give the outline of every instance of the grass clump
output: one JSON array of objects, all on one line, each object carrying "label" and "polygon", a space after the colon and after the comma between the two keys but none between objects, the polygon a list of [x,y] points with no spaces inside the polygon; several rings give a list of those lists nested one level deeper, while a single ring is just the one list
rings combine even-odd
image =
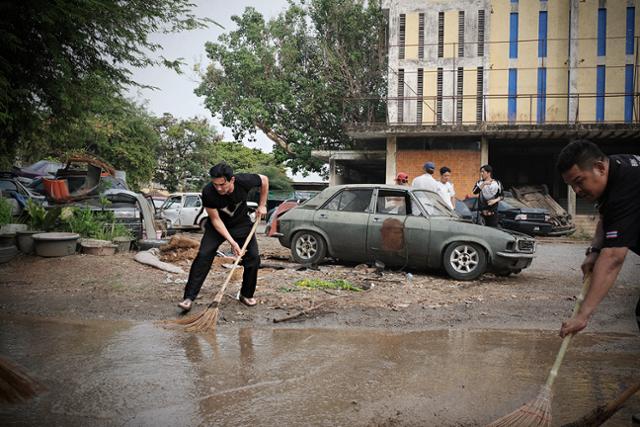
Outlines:
[{"label": "grass clump", "polygon": [[338,279],[329,281],[318,279],[302,279],[295,282],[296,286],[305,288],[314,289],[330,289],[347,290],[357,292],[359,292],[363,290],[347,281],[342,279]]}]

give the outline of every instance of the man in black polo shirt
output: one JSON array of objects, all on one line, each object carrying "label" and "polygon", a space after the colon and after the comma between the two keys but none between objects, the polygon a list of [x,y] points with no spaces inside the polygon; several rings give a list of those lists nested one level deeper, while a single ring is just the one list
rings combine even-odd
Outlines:
[{"label": "man in black polo shirt", "polygon": [[[205,230],[198,253],[192,264],[184,293],[184,300],[177,305],[185,311],[189,311],[211,267],[214,258],[220,245],[225,241],[229,242],[235,256],[241,256],[241,246],[249,235],[252,225],[246,203],[250,189],[260,187],[260,196],[256,221],[265,215],[269,184],[267,176],[241,173],[234,175],[231,167],[225,163],[219,163],[210,169],[211,182],[204,187],[202,193],[203,205],[207,212],[209,219],[205,226]],[[243,257],[242,264],[244,268],[242,286],[239,296],[239,300],[246,305],[253,306],[257,303],[253,296],[255,291],[260,260],[256,237],[253,236]]]},{"label": "man in black polo shirt", "polygon": [[[557,161],[557,168],[566,183],[571,185],[577,196],[597,203],[600,217],[595,234],[581,267],[584,274],[591,272],[591,286],[576,316],[563,322],[560,332],[561,337],[583,330],[598,305],[605,297],[617,278],[629,249],[640,255],[640,156],[626,154],[605,156],[597,146],[589,141],[579,140],[571,143],[562,150]],[[640,299],[636,307],[636,319],[640,328]],[[640,422],[640,414],[636,414],[633,421]]]}]

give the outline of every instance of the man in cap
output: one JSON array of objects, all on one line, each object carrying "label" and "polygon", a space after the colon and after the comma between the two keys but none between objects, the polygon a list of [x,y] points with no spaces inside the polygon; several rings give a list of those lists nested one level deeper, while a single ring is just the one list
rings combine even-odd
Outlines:
[{"label": "man in cap", "polygon": [[408,185],[409,175],[403,172],[399,172],[396,177],[395,180],[396,185],[400,185],[404,186]]},{"label": "man in cap", "polygon": [[425,173],[415,178],[412,183],[412,187],[418,189],[422,189],[430,191],[439,194],[439,185],[433,176],[435,169],[435,163],[429,161],[424,164],[423,168],[425,171]]}]

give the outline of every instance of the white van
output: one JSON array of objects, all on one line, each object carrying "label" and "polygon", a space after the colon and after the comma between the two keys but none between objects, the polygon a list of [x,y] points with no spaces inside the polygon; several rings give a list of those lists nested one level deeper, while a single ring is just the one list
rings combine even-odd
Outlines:
[{"label": "white van", "polygon": [[[184,193],[174,193],[169,195],[158,211],[157,217],[165,221],[167,229],[195,229],[199,228],[203,230],[208,218],[207,212],[203,207],[201,197],[201,193],[190,192]],[[258,205],[255,202],[247,201],[252,221],[255,221],[255,211]]]}]

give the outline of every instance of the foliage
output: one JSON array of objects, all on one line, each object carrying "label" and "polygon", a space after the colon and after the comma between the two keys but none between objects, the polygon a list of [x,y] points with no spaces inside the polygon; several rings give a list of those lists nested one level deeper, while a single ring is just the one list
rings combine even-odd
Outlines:
[{"label": "foliage", "polygon": [[219,140],[219,136],[206,119],[195,118],[187,120],[178,120],[168,113],[156,120],[155,127],[156,131],[159,135],[159,142],[156,149],[156,156],[158,165],[154,175],[155,181],[163,185],[170,191],[200,189],[210,167],[212,161],[208,156],[215,141]]},{"label": "foliage", "polygon": [[0,225],[8,224],[12,222],[12,213],[13,209],[11,205],[6,198],[0,196]]},{"label": "foliage", "polygon": [[49,231],[55,228],[58,219],[62,213],[62,209],[59,207],[49,209],[45,209],[41,204],[35,202],[31,199],[28,199],[26,205],[23,215],[26,217],[24,222],[28,225],[30,230],[35,231]]},{"label": "foliage", "polygon": [[154,59],[149,56],[161,47],[148,38],[150,34],[160,31],[171,32],[204,27],[208,20],[198,19],[190,12],[194,5],[187,0],[126,1],[104,0],[97,2],[85,0],[35,0],[2,2],[0,17],[3,41],[0,45],[0,156],[4,163],[12,163],[17,151],[28,152],[24,147],[32,139],[46,142],[43,124],[62,133],[73,125],[74,119],[83,115],[92,100],[105,94],[102,86],[94,84],[93,77],[103,79],[119,88],[133,84],[130,68],[160,65],[179,70],[181,60],[171,60],[161,57]]},{"label": "foliage", "polygon": [[95,211],[88,208],[65,208],[70,210],[70,214],[66,215],[63,220],[65,230],[78,234],[82,237],[104,240],[111,240],[116,237],[132,237],[131,233],[123,224],[117,223],[113,212],[109,210],[103,210]]},{"label": "foliage", "polygon": [[247,8],[242,15],[232,17],[238,28],[221,36],[218,41],[207,44],[207,52],[211,62],[196,93],[205,97],[205,104],[211,112],[220,116],[222,124],[231,128],[237,141],[261,129],[275,144],[274,153],[277,161],[284,162],[294,171],[321,171],[324,163],[310,156],[313,149],[337,149],[349,146],[350,140],[342,128],[345,123],[369,119],[385,107],[380,103],[370,103],[353,108],[344,99],[365,97],[384,98],[386,91],[384,54],[383,49],[384,21],[378,0],[312,0],[298,2],[291,1],[288,9],[276,18],[267,22],[254,8]]},{"label": "foliage", "polygon": [[346,280],[340,279],[333,280],[329,281],[318,279],[302,279],[295,282],[296,286],[313,289],[333,289],[346,290],[358,292],[362,291],[362,289],[355,286]]}]

